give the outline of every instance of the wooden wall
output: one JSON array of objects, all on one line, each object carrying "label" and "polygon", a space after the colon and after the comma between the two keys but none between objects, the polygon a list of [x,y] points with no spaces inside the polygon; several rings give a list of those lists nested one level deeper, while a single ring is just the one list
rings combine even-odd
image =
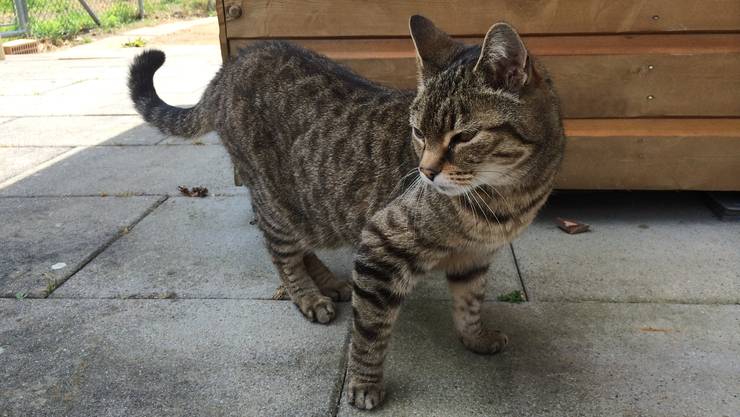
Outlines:
[{"label": "wooden wall", "polygon": [[[254,40],[276,38],[292,40],[340,61],[369,78],[398,87],[415,88],[414,50],[408,34],[408,16],[418,13],[427,16],[447,32],[467,43],[479,42],[492,23],[505,19],[520,31],[530,52],[547,65],[561,96],[568,139],[565,162],[557,185],[564,189],[661,189],[740,190],[740,0],[538,0],[418,0],[414,1],[390,0],[217,0],[224,58]],[[242,15],[234,17],[239,7]]]}]

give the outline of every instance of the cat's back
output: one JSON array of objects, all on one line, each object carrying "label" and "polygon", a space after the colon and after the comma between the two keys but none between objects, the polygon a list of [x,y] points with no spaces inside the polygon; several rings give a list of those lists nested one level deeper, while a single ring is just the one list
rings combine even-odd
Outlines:
[{"label": "cat's back", "polygon": [[271,85],[271,87],[295,87],[302,84],[321,85],[342,89],[347,92],[376,94],[388,93],[392,90],[364,78],[325,56],[290,42],[281,40],[268,40],[256,42],[244,48],[240,49],[237,57],[233,63],[234,71],[243,76],[245,71],[256,80],[260,80],[264,83],[281,83]]}]

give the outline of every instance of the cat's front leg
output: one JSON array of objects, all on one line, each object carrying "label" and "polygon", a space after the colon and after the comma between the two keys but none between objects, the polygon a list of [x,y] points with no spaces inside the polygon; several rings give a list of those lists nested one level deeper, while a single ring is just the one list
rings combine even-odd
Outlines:
[{"label": "cat's front leg", "polygon": [[373,409],[383,401],[385,393],[383,382],[383,366],[393,325],[397,318],[401,302],[411,289],[418,272],[414,250],[411,246],[404,245],[403,239],[372,225],[363,234],[363,239],[355,258],[353,277],[353,287],[352,302],[354,318],[349,355],[348,378],[348,401],[354,406],[361,409]]},{"label": "cat's front leg", "polygon": [[486,279],[485,275],[488,269],[488,264],[479,266],[469,266],[453,271],[448,271],[447,278],[453,301],[453,316],[455,327],[462,342],[469,350],[482,354],[494,354],[500,352],[508,343],[508,337],[499,331],[487,329],[481,322],[481,309],[485,294]]}]

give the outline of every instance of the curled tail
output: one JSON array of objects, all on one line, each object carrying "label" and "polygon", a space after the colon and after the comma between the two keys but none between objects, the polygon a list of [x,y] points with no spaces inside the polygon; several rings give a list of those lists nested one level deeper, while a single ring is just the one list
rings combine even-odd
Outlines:
[{"label": "curled tail", "polygon": [[150,123],[166,134],[188,137],[198,136],[212,130],[209,114],[203,105],[203,100],[192,108],[181,108],[169,105],[160,99],[156,92],[153,82],[154,73],[162,66],[165,60],[165,54],[159,50],[147,50],[136,57],[130,67],[128,84],[130,92],[130,96],[134,103],[136,109],[146,121]]}]

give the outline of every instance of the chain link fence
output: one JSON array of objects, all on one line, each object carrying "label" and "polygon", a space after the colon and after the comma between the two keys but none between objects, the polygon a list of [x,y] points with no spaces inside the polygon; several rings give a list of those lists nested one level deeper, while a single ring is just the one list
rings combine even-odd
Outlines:
[{"label": "chain link fence", "polygon": [[213,12],[213,0],[0,0],[0,37],[6,38],[24,35],[42,39],[65,39],[94,28],[112,29],[141,18],[147,13],[162,14],[171,17],[181,17],[198,15],[203,16]]}]

